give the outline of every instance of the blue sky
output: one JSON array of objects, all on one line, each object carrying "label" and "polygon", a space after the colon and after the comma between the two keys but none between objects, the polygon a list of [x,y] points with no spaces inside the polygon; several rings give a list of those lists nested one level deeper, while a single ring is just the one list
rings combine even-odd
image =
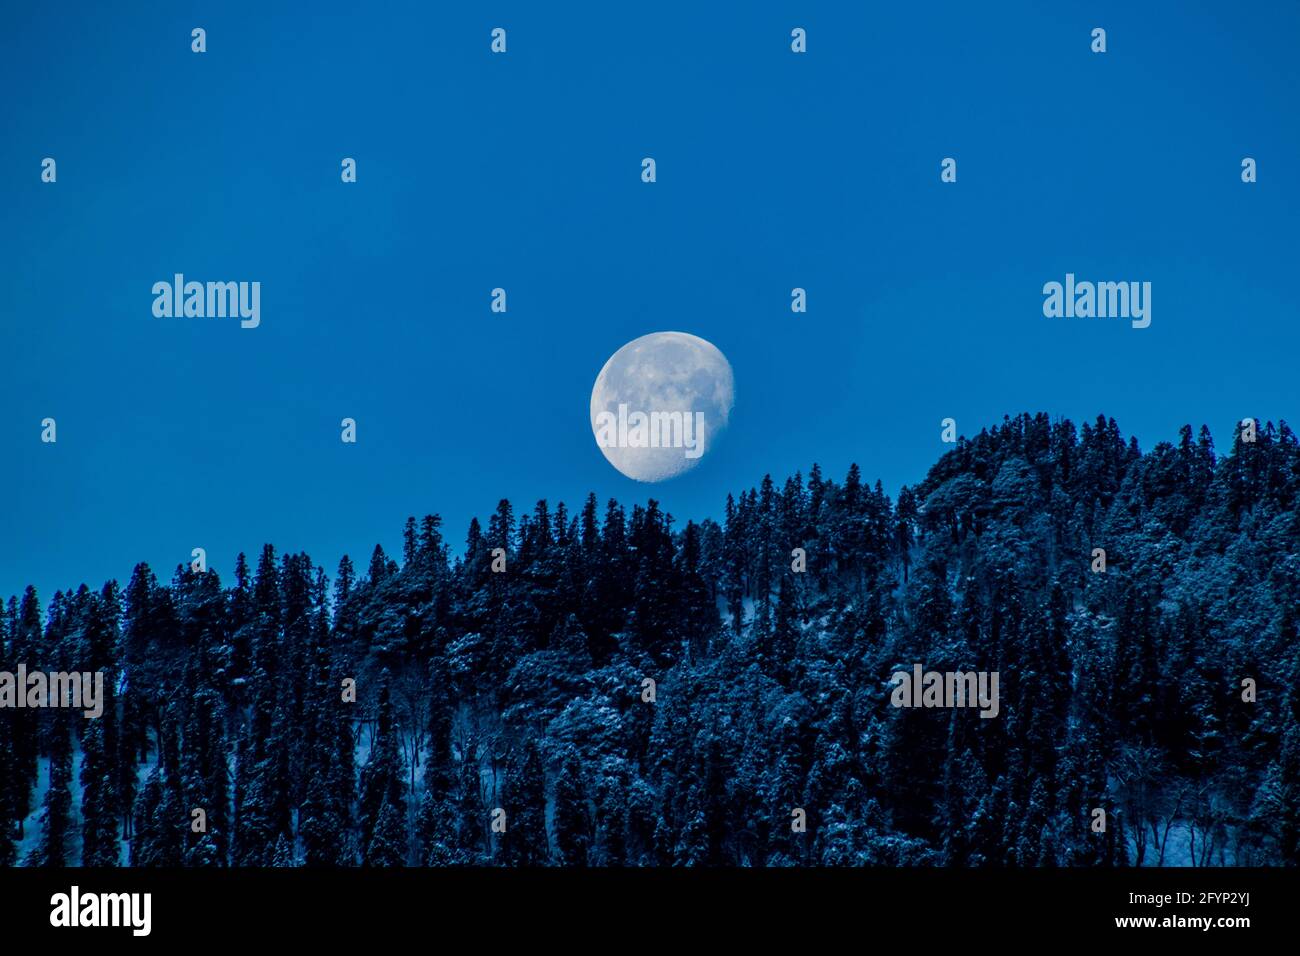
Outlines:
[{"label": "blue sky", "polygon": [[[1240,416],[1295,420],[1297,193],[1300,7],[1293,3],[938,3],[889,5],[660,3],[592,14],[585,4],[316,4],[310,17],[257,3],[7,6],[0,15],[0,163],[2,318],[0,329],[0,594],[100,583],[147,559],[164,579],[200,545],[226,580],[238,550],[304,550],[331,569],[344,552],[363,562],[376,541],[397,552],[405,515],[441,512],[453,544],[499,500],[659,499],[679,520],[719,515],[727,492],[819,463],[836,478],[854,461],[890,491],[919,480],[941,452],[939,420],[952,415],[964,434],[1026,409],[1079,419],[1105,411],[1147,448],[1186,422],[1210,424],[1222,448]],[[626,341],[660,329],[692,332],[726,353],[737,377],[731,428],[693,472],[660,486],[638,485],[611,469],[594,443],[587,417],[591,385],[605,360]],[[245,331],[233,320],[155,319],[150,288],[178,271],[193,279],[261,281],[262,326]],[[1082,279],[1151,281],[1153,324],[1043,318],[1041,286],[1069,271]],[[509,313],[489,312],[490,289],[507,288]],[[489,53],[489,32],[508,29],[508,54]],[[342,417],[358,420],[358,444],[339,442]],[[808,54],[790,53],[790,29],[808,30]],[[940,159],[958,159],[958,183],[940,183]],[[808,313],[789,312],[792,287],[808,289]],[[1259,183],[1240,182],[1242,157],[1258,159]],[[359,182],[339,182],[342,157],[357,158]],[[1092,27],[1108,30],[1108,53],[1089,52]],[[39,442],[43,417],[58,420],[58,444]],[[38,181],[44,156],[58,160],[58,183]],[[192,27],[207,29],[208,53],[190,53]],[[642,157],[657,159],[658,183],[640,182]]]}]

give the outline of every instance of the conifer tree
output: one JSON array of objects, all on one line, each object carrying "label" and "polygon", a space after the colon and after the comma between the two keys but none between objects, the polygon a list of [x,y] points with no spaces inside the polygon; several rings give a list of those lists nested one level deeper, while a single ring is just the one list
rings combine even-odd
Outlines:
[{"label": "conifer tree", "polygon": [[[377,851],[385,855],[381,859],[389,859],[395,850],[393,838],[396,830],[395,820],[400,820],[404,829],[406,819],[405,780],[394,721],[389,686],[389,676],[386,669],[380,677],[374,742],[369,759],[361,771],[360,786],[359,823],[361,844],[365,849],[363,865],[397,865],[383,862],[371,853]],[[389,809],[388,831],[381,834],[378,843],[375,839],[385,806]],[[405,859],[404,847],[400,858]]]},{"label": "conifer tree", "polygon": [[545,787],[544,772],[537,743],[531,736],[513,750],[506,771],[506,779],[502,794],[502,807],[506,812],[506,830],[499,838],[503,863],[510,866],[533,867],[545,865],[548,855],[548,843],[545,820]]},{"label": "conifer tree", "polygon": [[35,850],[34,865],[48,867],[62,867],[67,865],[67,839],[70,822],[69,816],[72,800],[69,790],[72,774],[72,755],[68,729],[65,720],[56,714],[50,736],[49,781],[41,812],[41,834],[39,843]]},{"label": "conifer tree", "polygon": [[554,811],[555,848],[557,860],[562,866],[585,867],[588,862],[588,854],[591,842],[591,819],[587,799],[588,785],[578,752],[575,748],[567,748],[555,784]]},{"label": "conifer tree", "polygon": [[82,736],[83,756],[81,770],[82,794],[82,865],[89,867],[117,866],[120,862],[120,851],[118,841],[116,804],[113,791],[113,773],[104,738],[104,724],[98,719],[88,720]]},{"label": "conifer tree", "polygon": [[405,864],[407,855],[406,816],[404,801],[400,804],[385,798],[380,810],[371,841],[366,850],[364,865],[372,867],[399,867]]}]

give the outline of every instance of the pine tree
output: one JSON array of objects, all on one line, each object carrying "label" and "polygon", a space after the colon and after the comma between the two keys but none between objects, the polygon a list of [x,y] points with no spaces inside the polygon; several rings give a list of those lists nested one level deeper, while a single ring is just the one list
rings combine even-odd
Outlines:
[{"label": "pine tree", "polygon": [[[17,829],[20,807],[24,815],[30,798],[29,793],[30,783],[26,774],[20,772],[17,751],[19,730],[17,726],[18,711],[4,707],[0,712],[0,867],[13,866],[17,859]],[[14,673],[17,667],[10,657],[17,620],[16,600],[11,598],[0,620],[0,671]]]},{"label": "pine tree", "polygon": [[72,801],[69,789],[72,772],[72,757],[68,729],[61,716],[56,716],[50,738],[49,785],[44,799],[41,816],[41,837],[32,862],[36,866],[61,867],[67,865],[67,838],[70,821],[69,816]]},{"label": "pine tree", "polygon": [[595,833],[589,858],[591,865],[605,867],[621,867],[628,864],[629,804],[626,775],[621,770],[615,774],[606,774],[598,778],[596,785],[596,808]]},{"label": "pine tree", "polygon": [[187,841],[186,866],[223,866],[227,864],[230,796],[229,763],[221,701],[214,692],[206,689],[199,692],[193,706],[184,736],[185,750],[182,760],[185,802],[191,809],[199,808],[205,812],[206,832],[194,833],[191,828]]},{"label": "pine tree", "polygon": [[257,744],[258,727],[262,722],[255,717],[253,722],[242,730],[239,740],[235,780],[236,806],[235,840],[233,858],[236,866],[270,866],[279,832],[274,819],[274,798],[268,778],[274,771],[274,765]]},{"label": "pine tree", "polygon": [[89,867],[117,866],[121,862],[117,830],[117,816],[112,783],[113,775],[104,739],[104,726],[99,719],[88,721],[82,736],[83,755],[81,771],[82,793],[82,865]]},{"label": "pine tree", "polygon": [[513,750],[506,771],[506,780],[502,795],[502,807],[506,812],[506,830],[501,836],[500,843],[502,859],[509,866],[532,867],[544,865],[549,855],[545,819],[544,773],[537,741],[529,738]]},{"label": "pine tree", "polygon": [[[12,741],[12,757],[17,777],[11,791],[11,813],[18,824],[18,838],[24,835],[23,822],[31,809],[31,797],[37,778],[38,722],[30,716],[24,716],[15,714],[9,725]],[[12,598],[10,604],[11,636],[8,658],[15,670],[20,663],[32,668],[39,666],[38,649],[41,638],[41,610],[35,589],[29,586],[25,590],[16,614],[12,610]]]},{"label": "pine tree", "polygon": [[407,854],[406,817],[404,802],[398,803],[385,799],[381,807],[371,841],[366,850],[364,865],[372,867],[397,867],[405,865]]},{"label": "pine tree", "polygon": [[555,786],[554,805],[554,822],[556,858],[561,866],[585,867],[588,862],[588,853],[591,842],[591,824],[590,813],[587,803],[587,782],[578,752],[570,747],[565,753]]},{"label": "pine tree", "polygon": [[[359,817],[361,844],[365,849],[363,865],[397,865],[387,861],[395,850],[393,839],[396,827],[389,819],[389,832],[377,833],[385,807],[390,817],[401,821],[404,841],[406,812],[405,783],[391,703],[388,672],[384,671],[380,678],[375,737],[370,757],[361,772]],[[373,856],[372,852],[379,852],[382,856]],[[401,859],[406,855],[403,847]]]},{"label": "pine tree", "polygon": [[281,833],[277,837],[273,851],[270,865],[277,868],[291,868],[298,865],[294,854],[293,845],[287,834]]}]

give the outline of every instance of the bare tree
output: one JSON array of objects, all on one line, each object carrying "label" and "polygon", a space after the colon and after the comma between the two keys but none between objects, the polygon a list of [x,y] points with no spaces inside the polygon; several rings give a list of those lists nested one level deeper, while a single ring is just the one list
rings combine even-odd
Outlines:
[{"label": "bare tree", "polygon": [[411,791],[414,795],[416,784],[415,775],[420,763],[420,757],[424,747],[428,724],[429,706],[428,691],[420,670],[416,668],[406,668],[392,681],[392,695],[395,706],[396,728],[408,766]]},{"label": "bare tree", "polygon": [[[1207,780],[1198,787],[1193,795],[1189,834],[1189,850],[1193,866],[1210,866],[1217,851],[1221,858],[1227,838],[1227,825],[1232,815],[1222,793],[1212,782]],[[1196,846],[1196,836],[1198,829],[1202,835],[1201,848],[1198,854]]]},{"label": "bare tree", "polygon": [[1163,754],[1156,748],[1136,746],[1122,746],[1110,766],[1110,776],[1117,789],[1117,797],[1126,814],[1133,822],[1132,830],[1135,854],[1134,866],[1143,866],[1147,850],[1147,825],[1151,825],[1151,837],[1156,849],[1162,848],[1162,836],[1157,823],[1162,817],[1160,783],[1163,760]]}]

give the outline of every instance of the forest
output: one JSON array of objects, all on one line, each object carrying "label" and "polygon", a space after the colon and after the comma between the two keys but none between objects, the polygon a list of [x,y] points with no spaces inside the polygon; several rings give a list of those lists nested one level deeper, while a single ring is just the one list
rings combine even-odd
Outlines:
[{"label": "forest", "polygon": [[[0,865],[175,867],[584,866],[1061,867],[1296,865],[1300,862],[1300,446],[1287,424],[1236,425],[1232,448],[1219,455],[1208,430],[1188,427],[1145,452],[1108,417],[1080,424],[1039,414],[1022,414],[952,444],[920,481],[891,498],[853,465],[840,480],[812,469],[730,494],[716,520],[677,522],[656,503],[538,503],[525,512],[504,501],[453,548],[437,515],[406,519],[400,556],[376,546],[362,565],[343,556],[331,574],[306,554],[265,544],[223,577],[183,562],[169,575],[139,563],[124,581],[9,597],[0,616],[0,670],[103,671],[106,702],[98,719],[67,709],[0,709]],[[1001,702],[994,720],[973,709],[892,707],[890,673],[913,670],[998,672]]]}]

